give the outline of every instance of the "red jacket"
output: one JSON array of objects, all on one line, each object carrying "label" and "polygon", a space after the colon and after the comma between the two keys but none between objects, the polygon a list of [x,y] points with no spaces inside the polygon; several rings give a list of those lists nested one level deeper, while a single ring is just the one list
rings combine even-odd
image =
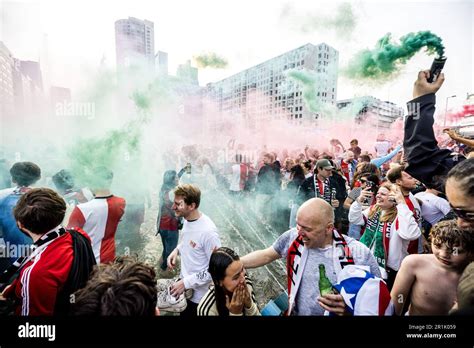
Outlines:
[{"label": "red jacket", "polygon": [[4,292],[5,297],[16,299],[19,303],[16,309],[16,314],[26,316],[53,315],[58,295],[63,288],[68,278],[73,260],[72,238],[70,234],[66,233],[55,240],[48,245],[31,260],[26,263],[21,269],[20,274]]}]

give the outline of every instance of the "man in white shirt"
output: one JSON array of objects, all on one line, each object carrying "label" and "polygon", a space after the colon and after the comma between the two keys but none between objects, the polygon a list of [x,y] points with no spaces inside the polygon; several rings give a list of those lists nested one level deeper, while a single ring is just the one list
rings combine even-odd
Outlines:
[{"label": "man in white shirt", "polygon": [[386,140],[384,134],[380,134],[377,138],[376,142],[374,145],[377,156],[378,157],[386,156],[388,153],[391,147],[391,145],[390,141]]},{"label": "man in white shirt", "polygon": [[444,198],[437,196],[441,193],[433,188],[431,188],[427,185],[424,185],[427,187],[426,191],[417,193],[414,196],[422,202],[421,209],[421,214],[424,220],[425,220],[432,226],[442,219],[449,213],[451,209],[448,201]]},{"label": "man in white shirt", "polygon": [[176,265],[178,254],[181,258],[181,263],[180,280],[171,285],[170,294],[178,299],[187,289],[192,289],[193,293],[191,298],[187,299],[187,305],[185,310],[181,312],[181,316],[197,316],[197,307],[201,299],[207,291],[209,285],[212,281],[211,277],[208,271],[210,257],[213,251],[221,246],[220,240],[216,226],[210,218],[198,210],[200,202],[201,191],[196,185],[184,184],[186,185],[179,185],[174,191],[175,199],[174,197],[173,209],[177,217],[183,217],[185,221],[181,233],[181,241],[175,249],[169,256],[167,261],[170,268],[173,269]]},{"label": "man in white shirt", "polygon": [[243,191],[245,182],[248,175],[248,169],[242,162],[242,154],[235,154],[235,161],[231,168],[230,186],[229,189],[232,195],[238,196]]}]

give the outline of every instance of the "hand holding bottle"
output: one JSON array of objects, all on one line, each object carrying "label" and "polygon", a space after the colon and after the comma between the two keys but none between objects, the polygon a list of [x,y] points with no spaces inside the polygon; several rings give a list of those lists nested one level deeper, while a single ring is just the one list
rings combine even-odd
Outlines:
[{"label": "hand holding bottle", "polygon": [[342,296],[343,295],[337,294],[326,294],[326,295],[318,297],[318,302],[323,309],[333,313],[340,316],[347,315],[349,315],[349,313],[346,309],[346,305]]},{"label": "hand holding bottle", "polygon": [[331,191],[331,206],[334,208],[338,208],[339,206],[339,202],[336,198],[336,189],[333,188]]}]

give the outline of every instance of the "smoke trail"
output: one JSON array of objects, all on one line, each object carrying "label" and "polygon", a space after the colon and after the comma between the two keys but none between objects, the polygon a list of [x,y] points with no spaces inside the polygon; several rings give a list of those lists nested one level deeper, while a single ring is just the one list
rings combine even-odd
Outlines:
[{"label": "smoke trail", "polygon": [[[350,118],[357,113],[352,107],[345,110],[340,110],[335,106],[329,103],[324,102],[318,97],[317,90],[318,85],[323,85],[323,79],[327,76],[304,69],[302,70],[291,70],[287,72],[287,77],[299,83],[303,86],[303,99],[310,112],[321,114],[319,115],[329,119],[336,119]],[[335,72],[328,71],[329,75]]]},{"label": "smoke trail", "polygon": [[400,38],[400,44],[398,45],[392,42],[390,32],[377,41],[376,47],[372,50],[365,49],[357,53],[354,58],[350,61],[347,67],[343,72],[347,77],[354,79],[371,80],[375,81],[388,79],[400,70],[401,66],[407,63],[421,48],[426,47],[426,52],[430,55],[436,53],[442,57],[444,53],[444,47],[442,43],[442,39],[429,31],[422,31],[415,33],[410,33]]},{"label": "smoke trail", "polygon": [[287,76],[295,81],[300,83],[303,87],[303,98],[307,106],[311,112],[318,112],[321,106],[319,101],[316,97],[316,85],[318,80],[318,76],[314,73],[310,72],[306,70],[292,70],[287,73]]},{"label": "smoke trail", "polygon": [[199,68],[207,68],[207,67],[211,68],[222,69],[227,67],[228,65],[228,61],[224,58],[220,56],[219,56],[215,53],[211,52],[211,53],[202,54],[194,57],[194,59],[196,63]]},{"label": "smoke trail", "polygon": [[285,4],[282,10],[280,17],[284,20],[292,20],[292,25],[295,29],[304,33],[307,33],[319,30],[334,30],[338,35],[346,37],[352,33],[356,26],[356,17],[353,11],[352,6],[348,3],[341,3],[337,8],[333,17],[323,16],[319,14],[301,15],[296,15],[291,4]]}]

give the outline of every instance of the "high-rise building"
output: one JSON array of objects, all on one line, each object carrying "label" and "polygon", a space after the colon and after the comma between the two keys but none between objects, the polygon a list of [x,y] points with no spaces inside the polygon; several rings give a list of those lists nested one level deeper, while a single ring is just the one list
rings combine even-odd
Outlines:
[{"label": "high-rise building", "polygon": [[260,121],[285,118],[294,122],[311,121],[318,119],[321,115],[316,112],[312,112],[306,104],[302,94],[309,88],[287,76],[288,71],[296,70],[308,75],[316,81],[310,87],[316,102],[323,103],[335,104],[337,99],[337,85],[338,51],[323,42],[317,46],[309,43],[305,45],[268,60],[225,79],[214,83],[209,83],[207,87],[208,95],[217,105],[220,112],[239,113],[251,128],[257,127]]},{"label": "high-rise building", "polygon": [[126,67],[133,65],[147,65],[151,68],[154,67],[155,56],[154,49],[154,26],[153,22],[146,20],[140,20],[136,18],[130,17],[127,19],[120,19],[115,22],[116,56],[117,68]]},{"label": "high-rise building", "polygon": [[168,53],[160,51],[158,51],[155,57],[155,65],[157,73],[160,76],[168,76]]},{"label": "high-rise building", "polygon": [[14,60],[13,56],[7,47],[0,40],[0,127],[1,127],[6,118],[12,116],[14,111],[14,102],[15,104],[14,96],[13,73],[14,64]]},{"label": "high-rise building", "polygon": [[383,101],[371,96],[363,96],[354,98],[337,101],[337,107],[340,109],[351,108],[351,113],[355,115],[356,123],[361,123],[365,121],[369,118],[370,126],[385,129],[390,128],[390,125],[398,118],[403,116],[404,112],[403,108],[389,101]]},{"label": "high-rise building", "polygon": [[42,91],[43,89],[43,81],[42,74],[39,62],[31,61],[24,61],[20,60],[19,63],[19,67],[22,74],[31,78],[32,81],[38,89]]},{"label": "high-rise building", "polygon": [[44,101],[42,87],[42,83],[41,70],[38,62],[23,61],[13,57],[14,62],[13,67],[12,74],[14,90],[15,110],[15,117],[18,122],[23,122],[26,116],[31,116],[35,113],[39,113],[42,110]]},{"label": "high-rise building", "polygon": [[32,61],[23,61],[14,57],[5,45],[0,40],[0,130],[10,129],[16,125],[21,125],[26,121],[26,117],[36,117],[43,111],[44,103],[44,98],[42,80],[42,75],[39,63]]},{"label": "high-rise building", "polygon": [[199,85],[198,78],[198,69],[194,67],[191,66],[191,61],[189,60],[185,63],[187,64],[182,64],[178,65],[176,76],[179,78],[192,85]]}]

